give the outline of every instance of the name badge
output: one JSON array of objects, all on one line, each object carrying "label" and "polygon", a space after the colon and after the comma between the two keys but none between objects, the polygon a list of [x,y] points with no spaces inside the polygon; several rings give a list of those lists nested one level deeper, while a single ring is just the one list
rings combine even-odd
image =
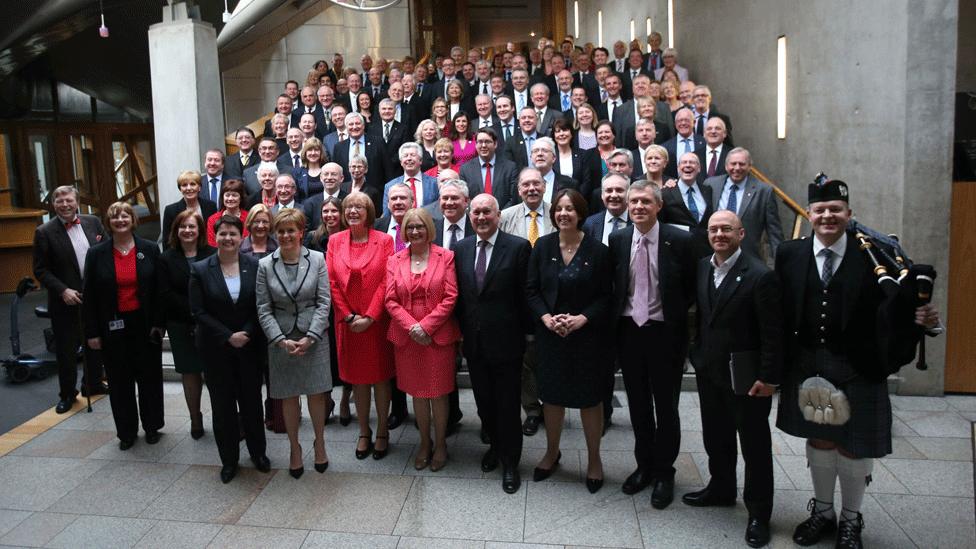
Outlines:
[{"label": "name badge", "polygon": [[125,328],[124,320],[119,319],[115,320],[109,321],[108,325],[110,331],[117,331]]}]

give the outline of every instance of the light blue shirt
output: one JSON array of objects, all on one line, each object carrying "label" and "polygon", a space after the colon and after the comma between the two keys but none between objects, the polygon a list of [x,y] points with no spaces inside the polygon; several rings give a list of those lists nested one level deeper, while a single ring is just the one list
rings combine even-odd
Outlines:
[{"label": "light blue shirt", "polygon": [[[694,189],[694,192],[693,196],[697,210],[700,216],[704,216],[707,206],[701,190],[694,180],[689,187],[684,181],[679,180],[677,185],[686,204],[686,206],[690,206],[688,203],[688,189]],[[737,199],[740,198],[737,194]]]},{"label": "light blue shirt", "polygon": [[728,199],[731,191],[732,185],[736,185],[737,189],[736,196],[736,211],[732,213],[738,214],[741,210],[741,206],[743,201],[744,195],[745,180],[737,184],[733,183],[730,177],[727,177],[720,199],[717,210],[727,210]]},{"label": "light blue shirt", "polygon": [[534,133],[527,135],[523,133],[524,145],[526,152],[527,157],[531,165],[531,148],[538,136],[536,132],[532,132]]}]

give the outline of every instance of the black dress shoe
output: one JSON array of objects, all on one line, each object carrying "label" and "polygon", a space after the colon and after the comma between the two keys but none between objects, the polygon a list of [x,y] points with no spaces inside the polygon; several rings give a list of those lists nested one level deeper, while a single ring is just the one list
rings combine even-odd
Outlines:
[{"label": "black dress shoe", "polygon": [[483,444],[490,444],[491,442],[490,437],[488,433],[484,427],[482,426],[480,430],[480,439]]},{"label": "black dress shoe", "polygon": [[202,412],[195,415],[197,416],[191,416],[191,428],[190,433],[192,439],[197,440],[204,436],[204,429],[203,425]]},{"label": "black dress shoe", "polygon": [[604,480],[602,478],[598,479],[586,478],[586,486],[588,490],[591,494],[594,494],[602,488]]},{"label": "black dress shoe", "polygon": [[377,441],[383,439],[387,441],[386,447],[382,450],[378,449],[374,443],[373,449],[372,456],[374,460],[379,460],[384,458],[388,454],[389,450],[389,435],[377,435],[376,438]]},{"label": "black dress shoe", "polygon": [[638,469],[627,477],[621,488],[624,494],[631,495],[638,493],[650,485],[653,479],[651,475],[641,469]]},{"label": "black dress shoe", "polygon": [[391,413],[388,417],[388,429],[392,430],[398,428],[407,418],[409,414],[405,411]]},{"label": "black dress shoe", "polygon": [[809,546],[817,544],[825,535],[833,533],[837,528],[836,519],[824,513],[816,511],[816,498],[811,498],[807,508],[811,512],[811,516],[795,528],[793,536],[793,541],[799,545],[804,546]]},{"label": "black dress shoe", "polygon": [[497,454],[493,448],[489,448],[483,456],[481,463],[481,470],[484,472],[490,472],[496,469],[499,463],[499,458],[498,460]]},{"label": "black dress shoe", "polygon": [[266,455],[255,457],[251,456],[251,460],[257,470],[263,473],[269,473],[271,470],[271,463],[269,459]]},{"label": "black dress shoe", "polygon": [[319,473],[323,473],[328,469],[329,465],[329,461],[327,461],[323,463],[315,463],[314,466],[315,470]]},{"label": "black dress shoe", "polygon": [[745,541],[750,547],[757,548],[762,547],[768,544],[770,540],[770,533],[768,521],[764,521],[754,517],[750,517],[747,526],[745,533]]},{"label": "black dress shoe", "polygon": [[540,467],[536,467],[533,472],[533,481],[538,482],[542,481],[550,477],[554,471],[558,468],[559,462],[561,458],[561,450],[557,455],[556,460],[550,468],[546,469]]},{"label": "black dress shoe", "polygon": [[73,405],[76,399],[74,398],[69,400],[67,399],[60,399],[56,406],[55,410],[57,414],[63,414],[69,411]]},{"label": "black dress shoe", "polygon": [[304,466],[303,466],[293,469],[289,469],[289,473],[292,478],[297,479],[298,479],[303,475],[304,471]]},{"label": "black dress shoe", "polygon": [[863,549],[861,534],[864,525],[861,513],[857,513],[856,519],[841,519],[838,526],[836,542],[836,549]]},{"label": "black dress shoe", "polygon": [[502,486],[504,491],[509,494],[514,494],[519,490],[521,483],[520,476],[516,466],[503,465],[502,482]]},{"label": "black dress shoe", "polygon": [[652,506],[657,509],[664,509],[669,506],[673,499],[674,483],[674,479],[657,479],[655,483],[652,494],[651,501]]},{"label": "black dress shoe", "polygon": [[683,503],[692,506],[698,507],[721,506],[734,506],[736,502],[736,498],[735,494],[723,496],[707,487],[701,490],[684,494],[682,498]]},{"label": "black dress shoe", "polygon": [[81,395],[85,397],[105,394],[109,394],[109,386],[104,382],[100,382],[88,388],[83,384],[80,391]]},{"label": "black dress shoe", "polygon": [[220,472],[220,478],[223,484],[227,484],[236,476],[238,468],[239,467],[235,464],[231,465],[227,465],[223,466]]},{"label": "black dress shoe", "polygon": [[372,438],[372,434],[371,429],[368,435],[361,435],[357,438],[362,439],[367,439],[368,443],[366,449],[362,450],[358,450],[358,439],[357,442],[357,447],[355,451],[355,456],[358,460],[362,460],[367,458],[372,452],[373,448]]},{"label": "black dress shoe", "polygon": [[527,436],[531,436],[535,435],[538,431],[543,419],[541,415],[537,416],[528,416],[524,421],[522,425],[522,430],[523,434]]},{"label": "black dress shoe", "polygon": [[154,430],[146,432],[145,437],[147,444],[153,445],[159,442],[162,435],[159,431]]},{"label": "black dress shoe", "polygon": [[133,439],[122,439],[119,443],[119,449],[122,451],[126,451],[133,447],[135,440]]}]

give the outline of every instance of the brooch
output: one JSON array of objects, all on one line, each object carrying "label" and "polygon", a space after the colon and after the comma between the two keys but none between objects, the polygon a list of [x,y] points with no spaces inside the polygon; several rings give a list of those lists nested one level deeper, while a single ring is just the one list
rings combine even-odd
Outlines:
[{"label": "brooch", "polygon": [[738,276],[737,276],[735,280],[737,281],[735,282],[741,282],[742,277],[740,276],[742,275]]},{"label": "brooch", "polygon": [[138,252],[136,256],[137,258],[137,259],[141,260],[145,258],[144,254],[142,252]]}]

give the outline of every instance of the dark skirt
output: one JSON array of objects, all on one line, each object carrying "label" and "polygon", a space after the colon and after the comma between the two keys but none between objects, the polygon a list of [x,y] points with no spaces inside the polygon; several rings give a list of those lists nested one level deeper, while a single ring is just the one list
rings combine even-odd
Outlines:
[{"label": "dark skirt", "polygon": [[886,381],[876,382],[869,381],[860,376],[841,382],[831,379],[834,384],[846,394],[851,407],[851,417],[845,425],[837,426],[817,424],[805,420],[798,404],[798,391],[800,385],[808,376],[803,366],[791,368],[781,388],[777,420],[777,428],[793,436],[831,441],[857,458],[880,458],[892,453],[892,411]]},{"label": "dark skirt", "polygon": [[166,324],[176,372],[182,374],[200,374],[203,370],[203,361],[196,347],[191,325],[179,322],[170,321]]},{"label": "dark skirt", "polygon": [[536,344],[537,362],[535,374],[539,399],[544,403],[571,408],[586,409],[603,402],[606,395],[607,376],[609,371],[608,352],[605,338],[593,326],[588,325],[564,338],[547,329],[541,322],[536,322]]}]

